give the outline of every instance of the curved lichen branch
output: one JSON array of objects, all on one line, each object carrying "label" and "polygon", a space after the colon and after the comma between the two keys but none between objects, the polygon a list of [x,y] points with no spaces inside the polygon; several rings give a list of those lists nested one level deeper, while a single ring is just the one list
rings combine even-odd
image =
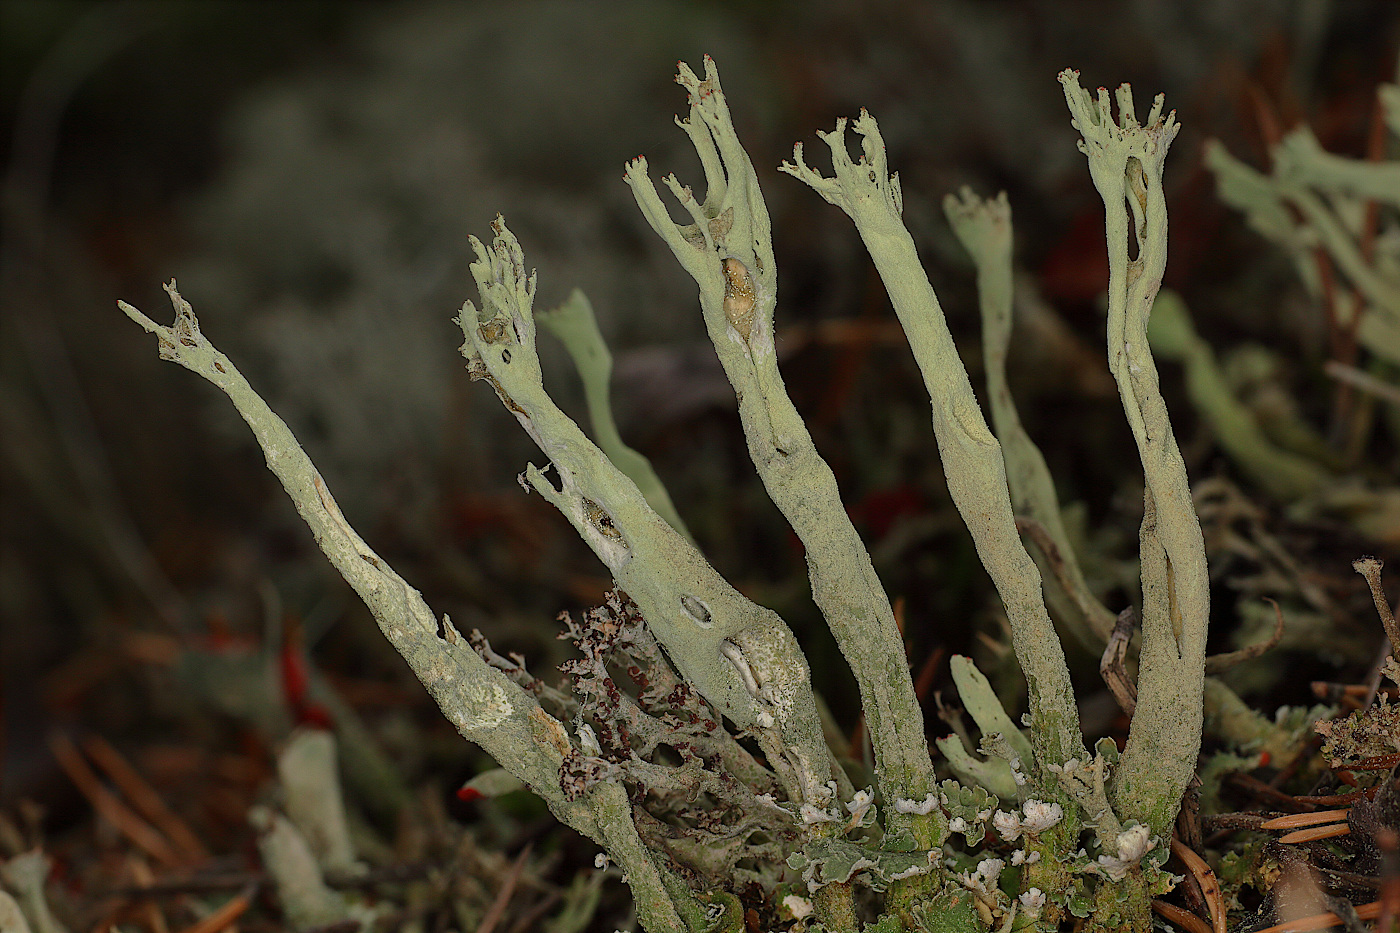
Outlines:
[{"label": "curved lichen branch", "polygon": [[642,845],[630,817],[630,805],[624,788],[603,782],[578,799],[570,800],[560,787],[560,766],[572,744],[565,727],[546,712],[533,697],[488,664],[471,647],[446,618],[438,619],[419,593],[372,550],[347,522],[319,473],[286,424],[266,404],[228,358],[204,338],[191,306],[180,296],[173,281],[166,286],[177,315],[171,327],[160,326],[128,303],[117,303],[126,315],[158,339],[161,359],[176,362],[214,384],[228,396],[255,435],[271,471],[276,475],[329,561],[365,602],[386,638],[404,658],[456,728],[544,799],[561,821],[604,845],[626,871],[648,930],[684,932],[679,908],[694,909],[677,899],[684,890]]},{"label": "curved lichen branch", "polygon": [[901,198],[897,177],[888,173],[883,142],[875,119],[865,112],[851,125],[862,141],[863,158],[852,163],[844,140],[845,121],[837,123],[837,132],[821,136],[832,152],[834,177],[826,178],[803,163],[800,148],[782,170],[800,179],[850,215],[883,280],[931,396],[934,430],[951,495],[972,536],[979,556],[997,588],[1011,624],[1014,650],[1027,678],[1038,766],[1084,754],[1077,713],[1063,651],[1043,601],[1040,575],[1017,533],[1000,443],[987,426],[932,287],[918,257],[914,243],[900,216]]},{"label": "curved lichen branch", "polygon": [[1163,96],[1157,97],[1145,124],[1136,120],[1130,87],[1122,85],[1116,94],[1120,117],[1115,122],[1105,88],[1094,99],[1079,85],[1077,72],[1065,71],[1059,76],[1092,178],[1105,204],[1109,269],[1107,341],[1109,364],[1143,463],[1146,491],[1140,536],[1143,592],[1141,665],[1138,684],[1139,697],[1127,746],[1111,789],[1121,817],[1139,819],[1165,839],[1187,782],[1194,772],[1200,737],[1205,646],[1209,611],[1208,578],[1204,546],[1184,464],[1176,442],[1147,337],[1148,322],[1166,265],[1167,217],[1162,175],[1165,157],[1179,129],[1173,113],[1163,115]]},{"label": "curved lichen branch", "polygon": [[839,207],[855,220],[859,220],[858,214],[868,210],[883,209],[897,218],[902,217],[902,191],[897,173],[889,173],[885,145],[876,121],[863,107],[852,128],[861,140],[862,158],[857,162],[852,163],[846,144],[847,118],[838,118],[833,132],[818,131],[817,135],[828,147],[831,153],[834,177],[827,178],[805,164],[802,142],[794,143],[793,161],[781,163],[779,169],[803,181],[830,203]]},{"label": "curved lichen branch", "polygon": [[1384,563],[1377,558],[1368,556],[1353,561],[1353,568],[1366,579],[1375,606],[1391,648],[1391,655],[1395,662],[1400,663],[1400,626],[1390,606],[1382,585],[1380,572]]},{"label": "curved lichen branch", "polygon": [[[644,216],[696,282],[707,330],[735,393],[751,457],[767,491],[805,546],[813,596],[856,678],[871,733],[881,791],[887,800],[923,799],[937,788],[918,703],[892,608],[865,547],[845,511],[837,483],[785,389],[773,349],[773,316],[777,298],[777,272],[773,259],[769,217],[752,163],[737,137],[714,63],[707,57],[703,81],[682,63],[677,80],[689,93],[690,113],[679,125],[691,139],[704,167],[708,188],[702,203],[671,175],[664,182],[692,219],[687,226],[673,221],[640,158],[629,163],[625,177]],[[888,813],[887,829],[908,828],[922,848],[938,847],[946,836],[946,819],[937,811],[921,814]]]},{"label": "curved lichen branch", "polygon": [[833,763],[822,736],[805,658],[792,633],[777,614],[746,599],[724,580],[686,539],[652,509],[638,489],[549,397],[541,383],[533,317],[534,275],[526,275],[519,243],[499,217],[491,247],[472,239],[478,258],[471,268],[481,292],[481,309],[467,301],[458,320],[466,340],[462,350],[473,378],[487,381],[550,460],[557,482],[532,465],[524,475],[529,484],[565,515],[639,608],[650,629],[686,680],[731,721],[754,734],[795,802],[828,806]]}]

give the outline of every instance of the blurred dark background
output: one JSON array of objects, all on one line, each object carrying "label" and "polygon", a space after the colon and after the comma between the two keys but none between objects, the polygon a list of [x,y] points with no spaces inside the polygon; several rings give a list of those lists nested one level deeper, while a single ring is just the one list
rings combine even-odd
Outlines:
[{"label": "blurred dark background", "polygon": [[[1019,267],[1050,309],[1011,361],[1023,419],[1046,453],[1065,501],[1079,501],[1101,547],[1133,547],[1141,480],[1101,348],[1102,207],[1078,151],[1055,73],[1074,66],[1087,87],[1132,82],[1141,114],[1160,90],[1184,126],[1168,164],[1172,238],[1167,284],[1182,291],[1211,342],[1264,341],[1310,372],[1326,357],[1320,318],[1300,298],[1288,264],[1216,200],[1199,152],[1208,136],[1262,166],[1261,112],[1311,125],[1329,150],[1362,154],[1378,83],[1394,79],[1400,5],[1384,2],[1090,0],[709,2],[16,2],[0,2],[0,161],[6,167],[0,249],[0,808],[40,798],[53,848],[88,819],[45,744],[53,729],[94,731],[124,745],[172,791],[220,773],[225,796],[204,806],[208,823],[236,836],[260,744],[276,741],[227,704],[187,653],[280,652],[293,642],[385,736],[437,734],[441,751],[408,756],[445,787],[476,767],[315,547],[226,400],[187,372],[158,360],[153,342],[115,309],[121,297],[163,323],[172,316],[159,284],[175,277],[209,335],[292,425],[361,534],[463,631],[477,627],[548,679],[561,656],[554,614],[597,604],[609,582],[564,521],[514,480],[537,452],[488,390],[467,384],[450,319],[472,293],[467,239],[503,212],[540,276],[538,307],[553,307],[577,284],[589,292],[618,361],[614,397],[624,436],[652,458],[707,555],[739,588],[783,613],[813,648],[813,665],[843,727],[855,724],[854,693],[806,595],[802,553],[752,475],[728,387],[709,355],[690,283],[641,219],[620,174],[634,155],[699,186],[699,166],[671,119],[686,108],[674,64],[713,55],[774,220],[788,386],[832,465],[894,598],[903,601],[912,661],[1000,639],[994,599],[943,487],[922,386],[871,266],[845,216],[775,169],[799,139],[820,166],[814,132],[865,106],[878,118],[905,192],[906,216],[978,386],[977,309],[970,270],[938,207],[958,185],[1011,195]],[[572,373],[558,347],[544,346],[546,377],[563,405],[584,419]],[[1208,444],[1196,450],[1193,477],[1221,469]],[[205,759],[171,754],[192,743],[211,749]],[[1191,409],[1178,404],[1184,437],[1191,438]]]}]

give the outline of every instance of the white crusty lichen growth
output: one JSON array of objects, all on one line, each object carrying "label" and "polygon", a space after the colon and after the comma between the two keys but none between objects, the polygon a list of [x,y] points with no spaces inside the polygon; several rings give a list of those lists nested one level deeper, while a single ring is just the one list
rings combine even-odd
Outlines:
[{"label": "white crusty lichen growth", "polygon": [[1152,849],[1156,842],[1156,837],[1152,836],[1150,828],[1143,824],[1136,824],[1118,835],[1110,854],[1102,854],[1097,857],[1095,869],[1111,881],[1118,882],[1123,880],[1131,869],[1138,865],[1146,854]]},{"label": "white crusty lichen growth", "polygon": [[564,514],[638,607],[647,624],[685,679],[731,721],[755,735],[793,800],[826,808],[831,796],[826,787],[835,765],[822,737],[805,658],[791,631],[777,614],[743,597],[718,574],[688,540],[652,509],[633,481],[616,467],[544,391],[535,341],[534,272],[526,274],[521,247],[499,217],[490,246],[471,238],[478,260],[470,266],[482,297],[480,309],[468,300],[457,320],[467,340],[461,349],[473,378],[487,381],[551,462],[558,485],[533,465],[524,474],[529,484]]},{"label": "white crusty lichen growth", "polygon": [[1092,179],[1104,202],[1109,269],[1107,337],[1109,363],[1143,464],[1146,489],[1140,547],[1143,605],[1138,702],[1129,737],[1109,793],[1119,816],[1145,822],[1157,836],[1169,833],[1182,794],[1195,769],[1201,731],[1204,664],[1209,608],[1206,554],[1183,460],[1176,442],[1147,337],[1148,320],[1166,267],[1167,217],[1162,175],[1164,160],[1178,129],[1174,113],[1163,113],[1163,97],[1158,95],[1145,123],[1138,123],[1129,86],[1123,84],[1115,95],[1119,113],[1115,122],[1106,88],[1093,97],[1079,85],[1077,72],[1065,71],[1060,78]]},{"label": "white crusty lichen growth", "polygon": [[[706,57],[704,80],[682,62],[676,80],[689,92],[689,118],[677,122],[693,142],[704,170],[706,189],[703,203],[671,174],[662,181],[690,218],[687,224],[675,223],[649,176],[644,157],[628,163],[625,177],[644,216],[698,285],[705,325],[736,396],[750,454],[768,493],[805,546],[813,596],[857,680],[871,737],[881,794],[888,800],[922,799],[937,787],[918,703],[892,608],[864,545],[844,509],[835,478],[785,390],[773,346],[773,319],[777,296],[777,276],[768,215],[753,166],[738,139],[714,62]],[[908,828],[922,848],[940,845],[946,834],[946,820],[938,810],[923,814],[890,813],[890,829]]]},{"label": "white crusty lichen growth", "polygon": [[805,163],[800,143],[794,149],[793,161],[780,167],[850,215],[885,285],[931,397],[934,430],[951,497],[969,529],[981,561],[994,582],[1011,623],[1013,647],[1028,684],[1035,750],[1038,761],[1061,761],[1083,751],[1077,712],[1063,651],[1043,601],[1040,573],[1019,538],[1009,492],[1001,446],[987,425],[912,238],[902,220],[902,195],[897,175],[889,173],[884,143],[875,119],[864,110],[851,126],[861,140],[862,158],[853,163],[847,150],[845,118],[837,121],[835,133],[818,133],[830,150],[834,177],[825,177]]},{"label": "white crusty lichen growth", "polygon": [[543,799],[561,821],[605,845],[626,871],[647,929],[683,933],[684,886],[645,849],[632,822],[626,790],[614,784],[601,784],[582,798],[568,799],[560,786],[559,769],[571,744],[562,725],[542,709],[536,699],[486,663],[444,616],[440,622],[418,592],[369,547],[344,518],[316,468],[285,423],[266,404],[228,358],[202,335],[196,315],[172,282],[165,286],[177,314],[172,327],[161,326],[129,304],[118,302],[121,311],[158,339],[160,358],[178,363],[224,390],[254,434],[270,469],[282,484],[325,556],[366,603],[383,633],[429,691],[449,721]]}]

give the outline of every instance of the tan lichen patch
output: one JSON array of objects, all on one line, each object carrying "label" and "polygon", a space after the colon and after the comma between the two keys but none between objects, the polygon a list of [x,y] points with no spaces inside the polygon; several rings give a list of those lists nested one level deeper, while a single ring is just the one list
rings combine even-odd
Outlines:
[{"label": "tan lichen patch", "polygon": [[537,706],[530,709],[529,716],[532,735],[537,743],[550,745],[562,756],[568,756],[574,749],[562,724],[556,719],[541,708]]},{"label": "tan lichen patch", "polygon": [[732,327],[747,341],[751,334],[757,297],[755,287],[750,273],[746,266],[736,258],[729,257],[723,260],[722,267],[726,279],[723,307],[726,318]]}]

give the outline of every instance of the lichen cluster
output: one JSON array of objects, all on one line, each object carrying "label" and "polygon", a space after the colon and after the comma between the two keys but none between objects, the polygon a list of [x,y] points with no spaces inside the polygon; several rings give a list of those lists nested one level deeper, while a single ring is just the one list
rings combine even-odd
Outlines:
[{"label": "lichen cluster", "polygon": [[[896,616],[826,464],[784,386],[774,346],[779,284],[769,219],[755,170],[738,138],[715,64],[707,58],[703,77],[680,65],[690,113],[677,123],[696,148],[707,185],[702,198],[670,174],[661,181],[684,215],[676,221],[639,156],[624,175],[644,217],[696,284],[706,328],[730,383],[757,476],[805,549],[812,595],[859,686],[874,768],[844,759],[828,740],[804,653],[785,620],[731,587],[700,554],[651,466],[617,436],[607,404],[608,359],[586,298],[540,313],[521,244],[498,216],[490,243],[472,239],[477,300],[465,302],[458,317],[469,376],[488,385],[549,461],[524,471],[520,485],[556,506],[611,574],[617,588],[605,605],[562,624],[580,653],[551,685],[434,612],[350,527],[294,437],[207,339],[171,282],[177,324],[163,328],[126,304],[123,310],[160,340],[161,352],[229,393],[320,545],[461,732],[501,765],[469,785],[482,794],[528,786],[567,824],[598,843],[631,883],[641,922],[651,933],[741,929],[742,911],[762,908],[774,923],[813,933],[1056,929],[1072,917],[1086,930],[1149,930],[1151,901],[1177,881],[1165,866],[1182,797],[1195,773],[1206,709],[1229,710],[1229,690],[1205,678],[1209,585],[1203,533],[1160,384],[1148,331],[1166,263],[1165,159],[1179,127],[1159,96],[1140,121],[1128,87],[1088,94],[1073,71],[1059,75],[1090,174],[1105,203],[1108,259],[1107,357],[1144,472],[1140,630],[1135,678],[1123,668],[1134,617],[1109,611],[1086,584],[1043,458],[1020,424],[1004,375],[1011,330],[1011,212],[1004,196],[987,201],[965,190],[944,204],[952,228],[977,265],[992,424],[988,424],[902,215],[903,197],[875,118],[866,113],[821,135],[833,162],[830,176],[808,166],[800,143],[783,169],[850,216],[887,290],[930,394],[932,427],[951,495],[1006,612],[1013,649],[1029,687],[1028,714],[1017,723],[971,660],[954,658],[952,673],[980,741],[962,726],[931,755]],[[1109,646],[1132,730],[1122,751],[1108,738],[1086,747],[1053,612],[1084,646]],[[585,380],[595,437],[571,420],[545,392],[536,339],[541,322],[565,341]],[[1388,713],[1367,713],[1366,728],[1333,725],[1333,744],[1389,727]],[[1178,313],[1173,350],[1196,346]],[[849,155],[847,129],[860,140],[860,158]]]}]

